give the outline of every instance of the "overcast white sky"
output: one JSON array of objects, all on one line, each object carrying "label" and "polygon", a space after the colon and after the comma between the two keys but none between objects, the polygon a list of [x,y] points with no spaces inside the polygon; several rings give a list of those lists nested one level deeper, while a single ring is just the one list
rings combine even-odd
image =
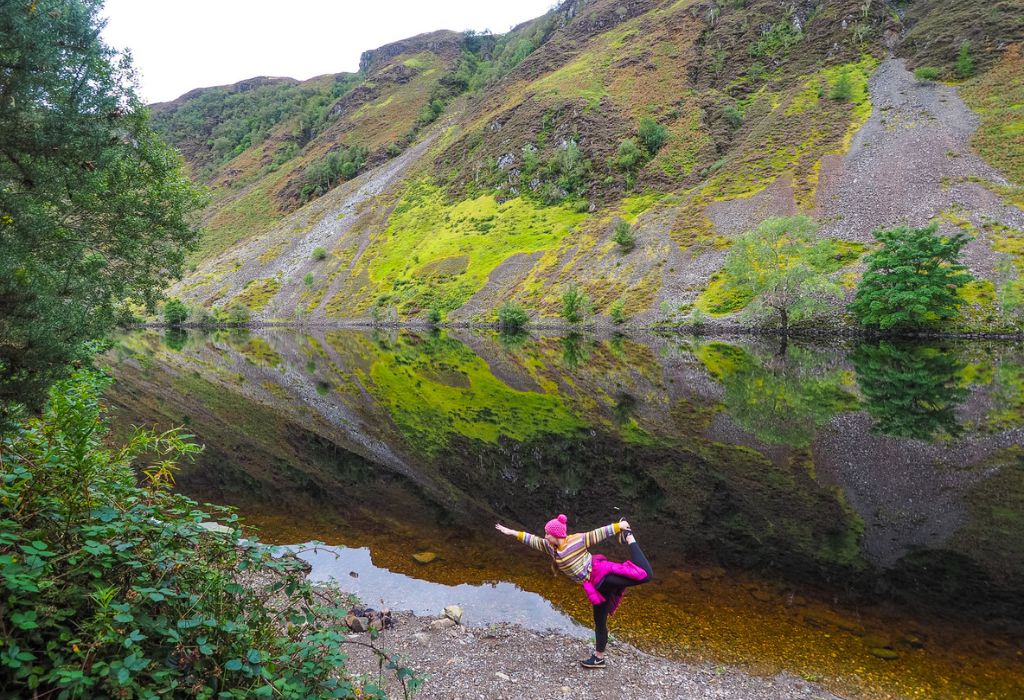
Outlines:
[{"label": "overcast white sky", "polygon": [[131,49],[140,78],[140,94],[147,103],[171,100],[193,88],[227,84],[258,75],[281,76],[305,79],[322,74],[357,70],[360,52],[435,29],[507,31],[510,27],[544,13],[556,0],[289,0],[106,0],[104,14],[109,19],[104,35],[106,42],[117,49]]}]

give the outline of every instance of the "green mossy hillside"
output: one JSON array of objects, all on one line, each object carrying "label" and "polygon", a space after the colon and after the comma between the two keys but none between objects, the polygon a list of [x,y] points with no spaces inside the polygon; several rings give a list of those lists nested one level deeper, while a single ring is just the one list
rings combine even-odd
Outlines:
[{"label": "green mossy hillside", "polygon": [[409,186],[398,201],[385,230],[373,238],[364,259],[368,261],[369,277],[376,292],[374,304],[395,306],[402,314],[413,315],[424,309],[433,308],[448,311],[458,308],[486,283],[488,275],[503,261],[513,254],[547,250],[555,246],[588,216],[568,206],[545,207],[522,197],[499,202],[490,194],[451,203],[442,189],[424,180]]}]

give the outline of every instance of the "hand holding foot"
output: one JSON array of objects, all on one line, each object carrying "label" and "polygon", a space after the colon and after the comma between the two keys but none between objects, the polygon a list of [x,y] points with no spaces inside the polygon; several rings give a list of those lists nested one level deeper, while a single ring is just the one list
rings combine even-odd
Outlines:
[{"label": "hand holding foot", "polygon": [[629,544],[633,543],[636,541],[629,523],[625,519],[621,519],[619,522],[621,537],[620,541]]}]

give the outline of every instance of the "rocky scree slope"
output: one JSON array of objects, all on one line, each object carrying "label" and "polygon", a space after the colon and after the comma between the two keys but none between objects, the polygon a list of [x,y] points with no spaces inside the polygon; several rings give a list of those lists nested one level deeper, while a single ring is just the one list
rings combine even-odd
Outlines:
[{"label": "rocky scree slope", "polygon": [[[725,295],[721,267],[735,236],[770,216],[806,212],[820,220],[822,233],[841,242],[834,273],[850,300],[877,227],[938,221],[943,231],[965,230],[974,236],[964,258],[978,279],[965,292],[964,329],[1003,329],[1013,324],[997,303],[1000,289],[1019,284],[1024,261],[1024,8],[1013,2],[821,2],[649,0],[571,0],[502,36],[443,32],[421,35],[365,54],[358,74],[327,76],[304,82],[257,78],[235,86],[196,91],[154,109],[157,124],[181,147],[196,177],[210,185],[214,198],[206,214],[208,235],[188,277],[170,291],[207,312],[242,305],[261,321],[417,321],[435,309],[452,321],[489,322],[502,301],[517,300],[538,320],[557,319],[562,290],[575,283],[588,295],[600,320],[617,305],[631,325],[683,323],[699,311],[724,323],[744,322],[745,301]],[[310,175],[359,151],[361,160],[310,194]],[[611,238],[618,223],[629,224],[637,245],[626,253]],[[918,81],[910,72],[925,65],[938,69],[941,81]],[[839,305],[831,315],[836,325],[849,322]]]}]

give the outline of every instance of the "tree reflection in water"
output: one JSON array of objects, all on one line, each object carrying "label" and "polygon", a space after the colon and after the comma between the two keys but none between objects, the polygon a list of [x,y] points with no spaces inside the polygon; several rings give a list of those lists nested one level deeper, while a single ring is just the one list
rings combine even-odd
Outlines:
[{"label": "tree reflection in water", "polygon": [[857,400],[844,385],[844,373],[829,360],[833,354],[791,344],[783,345],[776,354],[762,356],[751,350],[715,341],[700,348],[697,353],[724,389],[724,401],[731,419],[764,443],[806,447],[812,442],[819,428],[839,412],[857,410]]},{"label": "tree reflection in water", "polygon": [[968,389],[958,380],[965,366],[957,353],[943,348],[888,341],[864,342],[851,355],[859,388],[864,397],[864,407],[874,420],[872,431],[890,436],[930,440],[943,436],[956,437],[963,432],[955,411],[968,395]]}]

